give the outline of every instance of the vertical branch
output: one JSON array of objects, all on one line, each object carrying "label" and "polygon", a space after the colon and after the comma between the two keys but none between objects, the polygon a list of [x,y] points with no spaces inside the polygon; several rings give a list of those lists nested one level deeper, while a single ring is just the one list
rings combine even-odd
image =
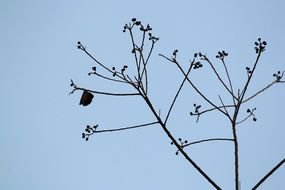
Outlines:
[{"label": "vertical branch", "polygon": [[252,71],[249,73],[248,80],[247,80],[239,98],[236,107],[235,105],[235,109],[232,121],[232,130],[234,142],[234,147],[235,165],[235,189],[238,190],[239,186],[239,181],[240,183],[239,176],[239,149],[237,132],[236,128],[237,118],[244,97],[253,76],[253,74],[259,61],[261,54],[265,49],[266,42],[264,40],[262,43],[260,38],[258,39],[259,43],[255,43],[257,47],[255,47],[257,55]]},{"label": "vertical branch", "polygon": [[230,87],[230,88],[232,95],[233,100],[233,104],[236,105],[235,99],[234,92],[231,80],[227,67],[224,61],[224,59],[222,59],[222,62],[225,69],[228,80]]},{"label": "vertical branch", "polygon": [[144,63],[144,67],[143,68],[141,76],[142,74],[142,78],[144,74],[145,75],[145,79],[146,93],[148,92],[148,84],[147,69],[147,65],[150,57],[153,51],[155,43],[158,42],[156,41],[160,39],[155,37],[151,35],[150,34],[150,39],[152,43],[151,46],[151,47],[148,54],[146,60],[142,63]]},{"label": "vertical branch", "polygon": [[235,168],[234,166],[235,174],[235,189],[238,190],[239,188],[239,182],[240,184],[239,175],[239,148],[237,132],[236,127],[236,123],[234,122],[232,122],[232,129],[234,144],[234,158]]},{"label": "vertical branch", "polygon": [[140,71],[141,64],[141,60],[142,60],[144,64],[143,57],[143,52],[144,48],[145,36],[146,32],[144,29],[141,42],[140,50],[139,48],[140,52],[140,58],[139,65],[139,69]]},{"label": "vertical branch", "polygon": [[133,47],[132,53],[134,54],[136,66],[137,68],[137,73],[139,79],[140,77],[140,72],[139,68],[140,70],[138,59],[136,50],[136,46],[132,30],[132,28],[130,28],[129,31],[131,37],[132,45],[132,49]]}]

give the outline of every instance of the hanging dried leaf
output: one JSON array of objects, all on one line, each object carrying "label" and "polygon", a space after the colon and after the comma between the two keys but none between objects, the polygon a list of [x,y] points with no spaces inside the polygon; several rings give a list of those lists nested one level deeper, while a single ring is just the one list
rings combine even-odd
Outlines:
[{"label": "hanging dried leaf", "polygon": [[94,96],[93,94],[85,90],[84,90],[81,97],[79,105],[87,106],[88,105],[91,103]]}]

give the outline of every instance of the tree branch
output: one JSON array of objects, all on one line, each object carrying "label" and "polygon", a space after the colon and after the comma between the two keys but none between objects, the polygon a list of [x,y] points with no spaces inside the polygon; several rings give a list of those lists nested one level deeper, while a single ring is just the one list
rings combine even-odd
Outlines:
[{"label": "tree branch", "polygon": [[[186,79],[194,89],[202,98],[216,109],[218,110],[225,115],[227,115],[224,111],[220,109],[221,108],[217,106],[213,103],[201,92],[199,90],[192,82],[187,76],[187,79]],[[184,76],[185,78],[186,76],[186,74],[181,67],[177,62],[177,61],[171,59],[167,57],[162,54],[159,54],[159,56],[161,56],[171,62],[175,63],[178,67],[180,71],[181,71]]]},{"label": "tree branch", "polygon": [[107,77],[100,74],[96,72],[92,72],[88,74],[92,74],[97,75],[97,76],[102,78],[108,80],[115,82],[125,83],[129,83],[129,81],[127,81],[119,80]]},{"label": "tree branch", "polygon": [[257,183],[252,189],[252,190],[256,190],[263,182],[267,180],[267,178],[271,176],[275,171],[285,163],[285,159],[282,160],[274,167]]},{"label": "tree branch", "polygon": [[166,124],[171,112],[174,105],[183,86],[188,77],[189,73],[190,73],[193,66],[194,60],[191,62],[191,64],[186,74],[186,75],[183,80],[174,98],[168,111],[167,115],[165,119],[164,124]]},{"label": "tree branch", "polygon": [[182,148],[192,145],[206,142],[213,141],[233,141],[233,139],[227,138],[208,138],[210,139],[205,139],[196,141],[183,145]]},{"label": "tree branch", "polygon": [[113,71],[100,62],[93,56],[87,51],[86,47],[85,47],[80,43],[82,42],[78,42],[78,44],[77,48],[82,50],[83,51],[92,59],[99,65],[103,68],[111,73],[113,73]]},{"label": "tree branch", "polygon": [[209,63],[211,67],[218,79],[229,93],[230,93],[233,98],[237,100],[237,99],[233,93],[227,86],[221,78],[220,76],[211,62],[206,56],[207,55],[203,55],[203,58],[202,59]]},{"label": "tree branch", "polygon": [[252,99],[269,88],[275,84],[276,83],[277,83],[279,82],[275,80],[263,88],[252,95],[244,100],[243,101],[242,103],[246,103],[248,101]]},{"label": "tree branch", "polygon": [[232,130],[234,142],[234,151],[235,169],[235,189],[238,190],[240,181],[239,178],[239,148],[237,132],[236,127],[236,123],[240,108],[243,101],[243,99],[248,88],[250,82],[252,78],[259,60],[262,53],[265,49],[266,43],[264,40],[262,43],[260,38],[258,39],[259,43],[254,43],[259,47],[255,47],[257,55],[255,62],[253,66],[253,68],[249,73],[249,69],[247,69],[249,75],[244,87],[239,98],[236,107],[235,105],[235,109],[232,120]]},{"label": "tree branch", "polygon": [[231,122],[232,120],[228,111],[227,110],[226,106],[224,104],[222,99],[220,95],[219,94],[219,98],[221,103],[222,104],[225,111],[227,117],[228,117]]},{"label": "tree branch", "polygon": [[118,128],[114,129],[98,130],[97,130],[93,133],[100,133],[109,132],[113,132],[127,130],[138,128],[140,128],[156,124],[160,123],[156,121],[154,122],[143,124],[137,125],[129,127]]},{"label": "tree branch", "polygon": [[152,112],[156,118],[159,123],[166,134],[181,153],[188,162],[204,177],[209,183],[215,187],[215,189],[220,190],[221,190],[221,188],[204,172],[188,155],[183,149],[172,135],[168,129],[167,128],[165,124],[164,124],[159,116],[155,110],[151,102],[148,98],[147,96],[143,96],[142,94],[142,96]]},{"label": "tree branch", "polygon": [[89,93],[99,94],[113,96],[136,96],[141,94],[137,93],[114,93],[99,91],[91,90],[83,88],[77,87],[75,85],[74,89],[68,94],[73,94],[74,92],[78,90],[82,91],[86,90],[85,91],[91,92]]},{"label": "tree branch", "polygon": [[[234,94],[234,92],[231,80],[227,67],[224,61],[224,59],[221,59],[222,62],[225,69],[229,84],[230,85],[231,93]],[[232,95],[233,100],[233,104],[236,106],[235,100],[237,100],[237,98],[233,96]]]}]

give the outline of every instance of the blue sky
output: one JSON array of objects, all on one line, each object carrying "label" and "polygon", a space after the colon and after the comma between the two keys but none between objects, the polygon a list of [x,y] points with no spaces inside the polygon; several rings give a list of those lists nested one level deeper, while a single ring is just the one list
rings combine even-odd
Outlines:
[{"label": "blue sky", "polygon": [[[160,37],[150,63],[150,96],[156,108],[165,113],[182,78],[177,68],[158,56],[159,52],[169,56],[174,49],[179,49],[179,59],[185,68],[194,53],[200,51],[206,53],[215,62],[219,63],[215,58],[216,52],[223,49],[230,53],[227,59],[236,89],[246,78],[245,67],[251,65],[255,59],[254,42],[259,36],[268,42],[267,51],[263,54],[249,94],[270,83],[274,72],[285,69],[284,59],[285,27],[283,23],[285,4],[282,0],[270,1],[260,0],[244,1],[209,0],[189,1],[111,1],[65,0],[59,1],[12,0],[0,2],[1,37],[0,56],[1,113],[0,126],[0,189],[15,190],[20,189],[27,190],[36,189],[49,190],[70,189],[115,189],[119,190],[132,189],[208,189],[212,188],[181,156],[175,156],[175,150],[159,126],[130,131],[95,135],[87,143],[81,139],[81,134],[87,124],[98,124],[103,129],[121,127],[153,121],[153,116],[140,98],[107,97],[96,95],[92,104],[87,107],[78,106],[81,93],[69,96],[71,78],[80,86],[98,90],[117,92],[129,92],[131,89],[111,84],[87,75],[94,63],[75,47],[79,39],[100,60],[108,66],[119,66],[132,62],[130,40],[128,35],[122,32],[123,25],[135,17],[152,26],[154,34]],[[284,158],[284,98],[285,94],[284,85],[276,85],[249,103],[247,107],[257,107],[256,114],[258,122],[247,121],[239,128],[242,189],[248,189],[275,164]],[[228,123],[218,114],[213,113],[203,116],[198,124],[189,115],[194,102],[207,106],[188,86],[182,93],[169,122],[169,126],[175,136],[192,141],[213,137],[232,137]],[[233,185],[233,150],[231,144],[222,142],[193,146],[187,151],[224,189],[231,189]],[[206,69],[193,74],[194,81],[217,102],[219,94],[223,93]],[[260,189],[285,189],[284,175],[285,170],[283,165]]]}]

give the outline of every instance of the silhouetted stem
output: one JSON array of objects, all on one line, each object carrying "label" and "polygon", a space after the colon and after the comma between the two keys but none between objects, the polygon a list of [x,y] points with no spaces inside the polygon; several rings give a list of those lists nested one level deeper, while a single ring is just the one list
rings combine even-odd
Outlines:
[{"label": "silhouetted stem", "polygon": [[74,87],[74,89],[68,94],[71,94],[78,90],[85,91],[87,91],[91,93],[98,94],[106,95],[115,96],[136,96],[141,94],[137,93],[114,93],[106,92],[91,90],[83,88],[78,87]]},{"label": "silhouetted stem", "polygon": [[203,59],[205,60],[209,63],[211,67],[218,79],[222,84],[225,88],[231,95],[234,99],[237,99],[233,93],[234,92],[230,90],[221,78],[220,76],[211,62],[204,54]]},{"label": "silhouetted stem", "polygon": [[228,138],[211,138],[209,139],[205,139],[197,141],[196,141],[183,145],[182,148],[192,145],[206,142],[215,141],[232,141],[232,142],[235,140]]},{"label": "silhouetted stem", "polygon": [[157,120],[156,122],[147,123],[145,124],[137,125],[129,127],[118,128],[114,129],[98,130],[97,130],[93,133],[100,133],[109,132],[113,132],[127,130],[138,128],[140,128],[153,125],[156,124],[158,124]]},{"label": "silhouetted stem", "polygon": [[219,98],[221,103],[222,104],[225,111],[225,112],[230,120],[231,122],[231,118],[229,112],[227,110],[226,106],[224,104],[222,99],[220,95],[219,94]]},{"label": "silhouetted stem", "polygon": [[[227,116],[227,114],[217,106],[213,103],[201,92],[200,91],[192,82],[187,76],[187,79],[186,79],[196,92],[207,102],[222,113]],[[172,60],[165,56],[161,54],[158,54],[161,56],[170,61],[174,63],[178,66],[179,70],[181,71],[184,76],[185,78],[186,76],[186,74],[179,64],[178,65],[177,61]]]},{"label": "silhouetted stem", "polygon": [[[234,92],[231,80],[227,67],[224,61],[224,59],[222,59],[222,62],[225,69],[228,80],[230,87],[230,88],[232,95],[234,95]],[[237,99],[233,96],[232,96],[233,100],[233,104],[236,105],[235,100]]]},{"label": "silhouetted stem", "polygon": [[134,54],[135,60],[137,69],[138,77],[139,78],[140,78],[140,74],[139,67],[140,69],[137,56],[136,52],[135,48],[136,50],[136,47],[133,34],[132,32],[132,28],[130,28],[129,31],[131,37],[132,45],[133,50],[131,50],[135,52],[133,52]]},{"label": "silhouetted stem", "polygon": [[212,185],[218,190],[222,190],[221,189],[206,173],[194,162],[182,148],[178,143],[174,137],[172,135],[157,113],[152,105],[151,101],[149,100],[147,96],[142,96],[152,112],[161,126],[164,131],[173,143],[185,158],[204,178]]},{"label": "silhouetted stem", "polygon": [[119,80],[107,77],[100,74],[96,72],[95,72],[91,74],[97,75],[97,76],[102,78],[108,80],[116,82],[125,83],[129,83],[129,81],[127,81]]},{"label": "silhouetted stem", "polygon": [[87,51],[85,47],[84,48],[82,44],[81,46],[79,46],[81,50],[82,50],[92,59],[99,65],[102,67],[106,70],[110,72],[111,73],[113,73],[113,71],[100,62],[93,56]]},{"label": "silhouetted stem", "polygon": [[252,116],[252,113],[250,114],[246,117],[240,121],[235,123],[237,124],[235,125],[237,125],[242,123]]},{"label": "silhouetted stem", "polygon": [[238,114],[246,92],[248,88],[250,82],[252,78],[253,74],[255,70],[260,57],[262,51],[259,51],[251,73],[248,78],[244,87],[242,91],[241,96],[238,101],[236,107],[235,105],[235,110],[232,121],[232,130],[234,142],[234,149],[235,167],[235,189],[238,190],[239,188],[239,181],[240,183],[239,176],[239,150],[237,132],[236,128],[237,118]]},{"label": "silhouetted stem", "polygon": [[[285,81],[278,81],[278,82],[275,80],[269,84],[249,97],[243,100],[242,103],[243,104],[254,98],[260,94],[274,85],[274,84],[279,83],[284,83]],[[199,114],[201,115],[207,112],[210,112],[215,110],[218,109],[214,107],[214,108],[207,109],[203,111],[200,111]],[[226,105],[222,106],[218,106],[218,108],[226,108],[235,107],[235,105]],[[199,115],[194,113],[193,113],[193,115]],[[241,122],[237,122],[237,124],[239,123]]]},{"label": "silhouetted stem", "polygon": [[233,121],[232,126],[233,137],[234,145],[234,152],[235,168],[235,189],[238,190],[239,190],[239,182],[240,184],[239,175],[239,149],[238,138],[236,129],[236,125]]},{"label": "silhouetted stem", "polygon": [[273,168],[259,181],[252,189],[252,190],[256,190],[266,179],[267,181],[267,178],[271,176],[278,168],[282,166],[282,164],[283,164],[285,163],[285,159],[284,159],[280,162]]},{"label": "silhouetted stem", "polygon": [[256,92],[256,93],[249,97],[242,101],[244,102],[241,103],[244,103],[250,100],[258,95],[266,90],[272,86],[276,83],[278,82],[276,80],[272,82],[268,85],[262,89]]},{"label": "silhouetted stem", "polygon": [[186,78],[185,76],[174,98],[168,111],[166,118],[164,122],[164,124],[166,124],[171,112],[174,105],[183,86],[188,77],[189,74],[193,66],[193,62],[192,62],[186,74]]}]

